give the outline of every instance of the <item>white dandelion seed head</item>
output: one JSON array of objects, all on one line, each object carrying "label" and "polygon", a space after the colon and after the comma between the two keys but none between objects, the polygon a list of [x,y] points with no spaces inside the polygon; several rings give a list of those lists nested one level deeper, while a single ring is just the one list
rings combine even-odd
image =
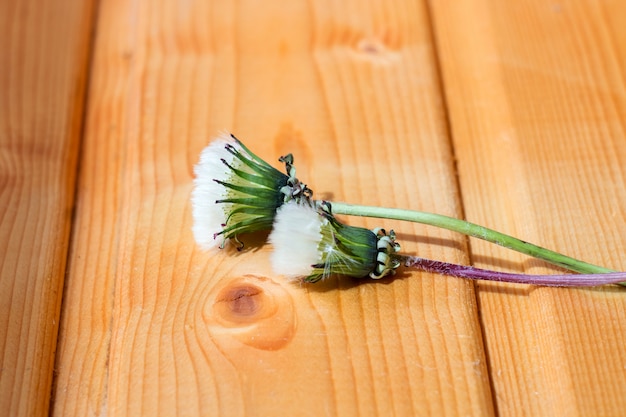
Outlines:
[{"label": "white dandelion seed head", "polygon": [[221,160],[232,165],[234,155],[226,149],[227,144],[240,149],[238,142],[232,138],[229,133],[222,133],[201,152],[199,161],[194,168],[195,177],[194,188],[191,198],[192,204],[192,213],[194,221],[192,230],[196,241],[201,248],[205,250],[211,249],[222,242],[223,238],[214,236],[221,231],[226,220],[227,205],[221,204],[215,202],[226,197],[227,191],[224,186],[214,181],[218,180],[227,182],[233,173]]},{"label": "white dandelion seed head", "polygon": [[275,272],[292,279],[308,276],[313,272],[313,265],[322,262],[322,254],[319,250],[319,245],[322,239],[321,229],[327,221],[321,217],[315,209],[307,204],[299,204],[295,202],[289,202],[279,208],[276,215],[272,232],[269,237],[269,241],[275,248],[270,258]]}]

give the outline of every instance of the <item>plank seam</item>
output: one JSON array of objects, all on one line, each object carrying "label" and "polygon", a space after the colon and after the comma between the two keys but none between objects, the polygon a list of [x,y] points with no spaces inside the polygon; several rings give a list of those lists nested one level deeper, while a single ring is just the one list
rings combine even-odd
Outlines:
[{"label": "plank seam", "polygon": [[67,285],[66,280],[69,275],[71,267],[71,256],[75,242],[73,233],[77,216],[77,206],[78,188],[80,181],[80,174],[82,170],[82,164],[89,104],[89,95],[92,77],[92,71],[95,52],[95,46],[100,5],[100,0],[93,0],[89,18],[89,24],[90,28],[88,36],[86,58],[83,64],[84,68],[85,78],[81,94],[82,95],[81,102],[82,103],[78,133],[79,138],[77,146],[74,183],[72,185],[72,197],[73,203],[71,208],[69,238],[68,249],[66,253],[66,259],[64,276],[63,293],[60,301],[61,305],[56,338],[55,357],[53,371],[48,411],[49,415],[54,414],[54,406],[57,389],[57,373],[59,357],[58,341],[61,325],[65,313],[64,304],[66,297]]},{"label": "plank seam", "polygon": [[[455,187],[457,194],[458,208],[462,219],[466,219],[463,195],[462,191],[455,146],[454,145],[452,125],[443,72],[443,65],[441,61],[440,46],[440,42],[437,37],[436,22],[431,2],[431,0],[425,0],[425,7],[429,24],[427,29],[430,35],[432,46],[433,65],[437,75],[437,88],[439,91],[442,103],[445,131],[452,160],[452,165],[454,172]],[[496,398],[495,387],[492,376],[491,362],[489,359],[489,352],[486,348],[486,340],[485,336],[484,325],[480,311],[480,297],[478,297],[478,284],[473,282],[476,303],[477,319],[480,329],[480,336],[483,354],[485,358],[492,404],[495,416],[499,416],[498,405]],[[464,236],[465,246],[469,264],[473,265],[471,246],[471,241],[468,236]]]}]

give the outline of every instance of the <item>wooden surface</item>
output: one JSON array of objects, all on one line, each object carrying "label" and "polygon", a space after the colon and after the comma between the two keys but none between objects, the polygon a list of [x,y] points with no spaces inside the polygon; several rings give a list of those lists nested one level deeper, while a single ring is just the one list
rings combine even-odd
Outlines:
[{"label": "wooden surface", "polygon": [[[454,8],[433,1],[433,12],[455,152],[466,217],[584,260],[619,270],[626,269],[626,131],[626,77],[626,2],[575,2],[559,5],[538,1],[516,2],[505,7],[495,1],[457,1]],[[478,288],[480,314],[496,407],[500,415],[623,415],[626,408],[626,351],[626,298],[623,289],[609,288],[565,290],[504,285],[480,284]],[[555,271],[542,263],[471,241],[471,257],[475,265],[536,273]]]},{"label": "wooden surface", "polygon": [[[1,136],[0,299],[0,407],[15,416],[340,415],[620,416],[626,408],[625,292],[617,287],[570,290],[469,282],[410,271],[379,282],[332,279],[316,285],[298,286],[272,274],[262,236],[247,237],[248,251],[199,251],[192,238],[189,200],[193,165],[212,136],[227,128],[270,163],[289,151],[295,155],[298,174],[321,198],[425,210],[464,218],[615,270],[626,268],[626,136],[623,123],[626,118],[626,6],[621,3],[471,0],[423,2],[391,1],[158,1],[116,0],[99,2],[94,20],[88,3],[53,1],[45,7],[2,0]],[[440,230],[406,223],[348,218],[349,224],[395,228],[405,253],[508,271],[555,273],[548,265],[485,243]],[[86,103],[81,91],[89,78]]]},{"label": "wooden surface", "polygon": [[91,1],[20,1],[0,0],[0,414],[4,416],[41,416],[46,414],[49,407],[60,313],[72,215],[86,83],[88,75],[89,34],[92,27]]}]

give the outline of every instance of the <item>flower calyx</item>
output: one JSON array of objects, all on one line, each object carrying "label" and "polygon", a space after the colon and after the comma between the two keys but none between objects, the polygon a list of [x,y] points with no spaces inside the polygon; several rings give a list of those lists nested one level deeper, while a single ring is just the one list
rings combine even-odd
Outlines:
[{"label": "flower calyx", "polygon": [[368,275],[373,279],[379,279],[389,275],[395,274],[396,270],[401,264],[400,260],[394,254],[401,250],[400,244],[395,239],[396,236],[394,230],[390,230],[389,234],[382,228],[376,228],[371,231],[377,236],[377,243],[376,268]]},{"label": "flower calyx", "polygon": [[283,162],[285,165],[285,170],[288,178],[287,180],[287,184],[280,189],[280,191],[284,196],[284,203],[294,200],[298,203],[305,202],[310,204],[312,202],[313,192],[307,185],[299,181],[296,175],[296,169],[294,165],[294,158],[292,153],[279,157],[279,162]]}]

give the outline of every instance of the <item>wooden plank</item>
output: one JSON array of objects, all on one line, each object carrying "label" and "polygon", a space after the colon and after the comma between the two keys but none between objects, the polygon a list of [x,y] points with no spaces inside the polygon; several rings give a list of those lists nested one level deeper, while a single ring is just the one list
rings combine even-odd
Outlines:
[{"label": "wooden plank", "polygon": [[45,416],[48,412],[53,374],[54,359],[75,187],[76,166],[83,112],[84,90],[86,82],[91,23],[91,1],[0,1],[0,306],[0,414],[10,416]]},{"label": "wooden plank", "polygon": [[[118,0],[101,3],[73,246],[60,338],[55,413],[59,415],[377,415],[491,415],[493,411],[472,283],[410,272],[381,282],[328,281],[311,287],[294,285],[271,273],[268,246],[239,253],[229,250],[208,253],[197,250],[191,234],[190,196],[193,164],[211,136],[223,129],[232,130],[263,158],[274,163],[280,154],[294,152],[299,174],[321,197],[425,209],[460,216],[458,196],[426,11],[421,3],[404,1],[342,2],[199,2]],[[350,219],[350,224],[398,228],[405,251],[465,263],[464,239],[450,233],[405,224]],[[244,299],[249,307],[245,315],[236,301]]]},{"label": "wooden plank", "polygon": [[[625,132],[626,100],[625,76],[626,60],[626,3],[581,1],[556,4],[532,0],[513,2],[470,0],[458,2],[431,2],[439,50],[466,215],[468,219],[597,264],[620,270],[626,269],[624,221],[626,217],[626,136]],[[622,415],[626,407],[625,386],[626,299],[623,288],[551,289],[522,286],[480,284],[479,289],[480,310],[497,406],[500,415]],[[478,242],[471,241],[471,256],[476,265],[530,272],[556,272],[545,264]]]}]

